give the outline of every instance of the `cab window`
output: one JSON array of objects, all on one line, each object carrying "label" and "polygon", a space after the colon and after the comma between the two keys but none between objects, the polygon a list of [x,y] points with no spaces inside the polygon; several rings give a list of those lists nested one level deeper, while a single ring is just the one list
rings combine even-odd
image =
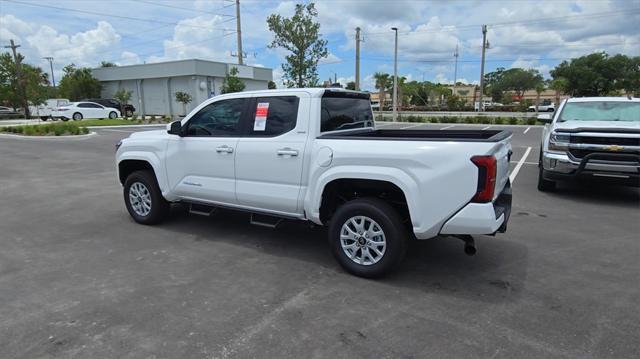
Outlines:
[{"label": "cab window", "polygon": [[298,114],[299,98],[296,96],[275,96],[271,97],[262,97],[256,98],[253,107],[250,112],[249,121],[250,128],[248,132],[250,137],[273,136],[278,136],[288,132],[295,128]]},{"label": "cab window", "polygon": [[240,132],[240,123],[245,106],[245,99],[229,99],[215,102],[208,105],[203,108],[198,112],[188,121],[186,129],[186,136],[200,137],[215,136],[238,136]]}]

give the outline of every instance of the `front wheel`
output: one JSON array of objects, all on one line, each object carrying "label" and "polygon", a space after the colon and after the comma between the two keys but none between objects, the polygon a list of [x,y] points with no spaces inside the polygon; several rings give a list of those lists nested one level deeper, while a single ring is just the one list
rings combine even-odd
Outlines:
[{"label": "front wheel", "polygon": [[83,115],[81,113],[77,112],[73,114],[73,117],[72,115],[74,121],[78,121],[83,119]]},{"label": "front wheel", "polygon": [[111,111],[108,116],[110,118],[108,119],[113,119],[117,118],[117,113],[115,111]]},{"label": "front wheel", "polygon": [[363,198],[350,201],[338,208],[330,223],[328,235],[333,254],[344,269],[355,275],[369,278],[378,277],[388,273],[401,262],[404,257],[406,249],[407,234],[401,217],[397,211],[386,202],[376,198]]},{"label": "front wheel", "polygon": [[544,178],[544,170],[541,165],[539,168],[538,182],[537,187],[539,191],[545,192],[554,190],[556,187],[556,182],[554,181],[548,180]]},{"label": "front wheel", "polygon": [[125,204],[128,211],[132,218],[138,223],[148,225],[160,223],[168,216],[170,209],[170,205],[163,197],[153,173],[149,171],[135,171],[127,177],[124,186],[123,192]]}]

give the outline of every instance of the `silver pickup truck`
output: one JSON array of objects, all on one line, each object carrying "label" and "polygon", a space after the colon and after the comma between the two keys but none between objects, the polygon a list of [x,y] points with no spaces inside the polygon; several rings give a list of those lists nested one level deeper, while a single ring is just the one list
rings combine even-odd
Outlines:
[{"label": "silver pickup truck", "polygon": [[572,98],[564,101],[555,114],[540,114],[537,119],[546,124],[543,131],[539,162],[538,189],[542,191],[555,190],[557,180],[587,179],[598,180],[633,186],[640,186],[640,99],[627,97],[593,97],[591,98]]}]

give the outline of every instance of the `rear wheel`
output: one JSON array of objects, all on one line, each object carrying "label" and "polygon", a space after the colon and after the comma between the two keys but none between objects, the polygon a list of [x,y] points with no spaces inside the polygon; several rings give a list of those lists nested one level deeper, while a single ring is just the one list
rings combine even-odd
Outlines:
[{"label": "rear wheel", "polygon": [[47,116],[42,116],[39,118],[43,121],[46,121],[50,118]]},{"label": "rear wheel", "polygon": [[376,198],[363,198],[350,201],[338,208],[334,216],[332,217],[328,235],[333,254],[344,269],[355,275],[370,278],[381,276],[391,271],[401,262],[404,257],[406,249],[407,234],[401,217],[397,211],[386,202]]},{"label": "rear wheel", "polygon": [[109,119],[113,119],[117,118],[117,113],[115,111],[111,111],[109,114]]},{"label": "rear wheel", "polygon": [[170,211],[170,204],[163,197],[153,173],[149,171],[135,171],[126,178],[123,191],[124,199],[128,212],[135,221],[139,223],[148,225],[160,223],[167,217]]},{"label": "rear wheel", "polygon": [[75,113],[74,113],[72,117],[73,117],[73,120],[78,121],[83,119],[83,115],[81,113],[77,112]]}]

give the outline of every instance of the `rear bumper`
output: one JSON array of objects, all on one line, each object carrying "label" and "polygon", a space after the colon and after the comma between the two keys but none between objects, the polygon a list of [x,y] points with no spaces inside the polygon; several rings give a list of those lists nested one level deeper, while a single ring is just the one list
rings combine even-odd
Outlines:
[{"label": "rear bumper", "polygon": [[543,177],[548,180],[563,180],[586,179],[596,180],[628,185],[640,186],[640,156],[634,154],[612,153],[611,154],[603,153],[588,155],[581,159],[576,159],[566,154],[562,154],[545,152],[543,156],[542,165],[544,170]]},{"label": "rear bumper", "polygon": [[459,211],[444,224],[439,234],[456,235],[470,235],[502,233],[506,231],[508,221],[510,217],[512,198],[512,192],[510,183],[508,183],[498,197],[491,203],[469,203]]}]

